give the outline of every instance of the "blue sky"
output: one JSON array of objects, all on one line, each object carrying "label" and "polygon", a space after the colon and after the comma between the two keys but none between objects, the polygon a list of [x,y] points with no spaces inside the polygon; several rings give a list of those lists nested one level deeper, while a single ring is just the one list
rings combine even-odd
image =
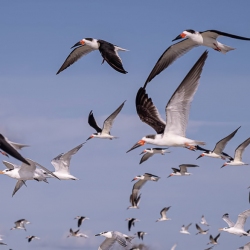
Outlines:
[{"label": "blue sky", "polygon": [[[196,236],[195,223],[199,223],[201,215],[205,215],[211,227],[209,232],[215,236],[220,228],[226,226],[221,217],[226,211],[236,222],[237,215],[248,208],[249,166],[221,168],[223,160],[206,158],[195,161],[200,152],[193,152],[180,148],[171,148],[171,153],[164,156],[157,155],[139,166],[141,148],[126,154],[127,150],[144,135],[154,133],[150,127],[140,121],[136,113],[134,101],[137,91],[144,83],[155,63],[174,38],[184,30],[189,28],[201,31],[214,29],[242,36],[250,37],[249,1],[241,1],[240,5],[234,1],[193,1],[184,2],[176,1],[91,1],[10,1],[1,2],[0,14],[1,39],[0,78],[1,83],[0,100],[1,133],[13,141],[28,144],[32,147],[22,149],[22,155],[35,160],[52,171],[51,160],[61,152],[66,152],[84,141],[94,132],[87,122],[88,113],[92,110],[99,124],[125,100],[125,105],[115,122],[111,132],[120,139],[110,141],[94,139],[87,142],[71,160],[71,172],[80,181],[60,181],[51,179],[49,184],[29,181],[15,196],[11,197],[16,181],[6,176],[1,176],[1,199],[0,234],[5,235],[4,240],[11,249],[83,249],[97,249],[104,239],[93,236],[101,231],[116,230],[128,234],[126,218],[135,217],[141,220],[131,232],[142,230],[150,233],[145,236],[144,243],[155,250],[170,249],[174,243],[178,244],[176,249],[205,250],[209,235]],[[250,136],[249,101],[249,72],[250,42],[221,37],[219,41],[237,49],[224,55],[210,49],[202,74],[199,87],[191,107],[187,136],[207,143],[206,148],[213,149],[215,143],[238,127],[243,126],[224,150],[232,155],[236,147]],[[182,57],[148,84],[147,92],[163,116],[166,104],[181,81],[205,49],[200,46]],[[101,66],[102,58],[98,51],[92,52],[58,75],[56,73],[70,52],[70,47],[84,37],[100,38],[129,50],[129,52],[120,52],[124,67],[129,73],[124,75],[114,71],[106,62]],[[147,172],[162,177],[157,183],[147,183],[142,190],[142,198],[139,210],[127,210],[134,176]],[[228,234],[223,232],[215,249],[236,249],[248,242],[248,238]],[[84,222],[81,229],[90,239],[66,238],[69,228],[77,229],[73,218],[78,215],[88,216],[90,220]],[[171,167],[178,167],[182,163],[199,164],[200,168],[192,169],[193,176],[165,178],[171,173]],[[22,218],[32,221],[25,232],[20,230],[10,231],[15,221]],[[172,221],[155,223],[161,209],[166,206],[172,206],[168,214]],[[191,235],[183,235],[179,233],[181,226],[193,222],[190,228]],[[41,241],[26,242],[25,237],[30,234],[39,236]],[[244,161],[250,163],[248,147],[243,156]],[[19,164],[16,159],[1,158]],[[250,221],[246,221],[246,229],[250,229]]]}]

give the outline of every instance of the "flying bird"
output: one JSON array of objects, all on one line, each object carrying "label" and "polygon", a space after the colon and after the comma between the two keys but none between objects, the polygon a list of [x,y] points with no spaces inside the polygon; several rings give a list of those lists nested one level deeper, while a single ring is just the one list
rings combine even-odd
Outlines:
[{"label": "flying bird", "polygon": [[79,232],[81,230],[79,229],[75,231],[74,231],[70,228],[69,232],[71,233],[66,237],[71,237],[69,236],[76,237],[81,237],[88,238],[88,236],[84,234]]},{"label": "flying bird", "polygon": [[132,236],[128,236],[117,231],[107,231],[94,235],[97,236],[103,236],[107,238],[103,241],[103,243],[99,246],[98,250],[108,250],[116,243],[114,242],[118,242],[121,246],[125,248],[131,244],[131,241],[135,238]]},{"label": "flying bird", "polygon": [[171,249],[171,250],[175,250],[177,245],[178,244],[174,244]]},{"label": "flying bird", "polygon": [[164,155],[166,153],[170,153],[170,151],[165,150],[169,148],[146,148],[148,149],[144,149],[144,151],[140,154],[144,154],[141,159],[139,164],[143,163],[144,162],[154,155],[155,154],[159,154]]},{"label": "flying bird", "polygon": [[127,218],[126,221],[128,221],[128,231],[130,231],[132,226],[135,226],[135,222],[138,222],[139,220],[135,218]]},{"label": "flying bird", "polygon": [[114,120],[118,114],[119,114],[122,109],[124,105],[125,101],[104,121],[102,130],[99,126],[98,126],[95,120],[92,110],[91,110],[89,114],[88,121],[89,125],[94,128],[97,132],[98,133],[94,133],[86,140],[88,140],[95,137],[97,138],[108,139],[112,139],[117,138],[117,137],[110,135],[110,131],[114,122]]},{"label": "flying bird", "polygon": [[26,231],[25,224],[30,224],[30,222],[25,219],[21,219],[19,220],[13,223],[15,223],[15,226],[9,230],[19,229],[22,229]]},{"label": "flying bird", "polygon": [[246,147],[249,145],[250,141],[250,137],[247,139],[236,148],[234,158],[230,158],[230,160],[229,161],[224,163],[222,167],[224,167],[228,165],[234,166],[239,165],[249,165],[243,162],[242,161],[242,155]]},{"label": "flying bird", "polygon": [[166,213],[170,208],[171,206],[167,207],[164,207],[160,212],[161,218],[157,219],[156,222],[168,220],[172,220],[169,218],[168,219]]},{"label": "flying bird", "polygon": [[207,245],[211,244],[216,245],[218,244],[218,239],[220,236],[220,232],[214,239],[212,235],[211,234],[209,238],[210,242],[208,243],[207,244]]},{"label": "flying bird", "polygon": [[205,230],[203,230],[197,223],[196,225],[196,229],[199,231],[195,234],[197,235],[200,234],[204,234],[204,235],[208,233],[209,229]]},{"label": "flying bird", "polygon": [[77,180],[79,179],[72,175],[71,176],[69,168],[72,155],[76,154],[79,150],[85,143],[83,143],[72,149],[66,153],[62,153],[60,154],[51,161],[51,163],[54,167],[55,169],[56,170],[52,173],[62,180]]},{"label": "flying bird", "polygon": [[39,241],[40,238],[36,236],[28,236],[25,238],[29,240],[27,241],[30,242],[35,239],[38,239]]},{"label": "flying bird", "polygon": [[215,148],[211,151],[212,150],[207,150],[200,147],[196,147],[196,149],[203,150],[205,151],[198,157],[196,158],[198,159],[204,156],[206,156],[216,158],[220,158],[225,160],[227,158],[232,158],[227,154],[223,152],[223,151],[227,144],[234,136],[237,132],[240,127],[237,128],[237,129],[227,136],[216,143]]},{"label": "flying bird", "polygon": [[143,240],[144,235],[148,234],[147,233],[142,231],[138,231],[138,232],[134,234],[137,235],[139,239]]},{"label": "flying bird", "polygon": [[129,200],[131,204],[132,205],[127,208],[128,209],[132,208],[139,209],[139,205],[141,198],[141,194],[138,194],[138,192],[136,193],[133,194],[133,192],[130,196],[130,199]]},{"label": "flying bird", "polygon": [[84,220],[88,220],[90,218],[82,216],[78,216],[74,218],[78,220],[77,222],[78,228],[79,228]]},{"label": "flying bird", "polygon": [[235,49],[225,45],[221,43],[216,40],[218,36],[224,36],[237,39],[244,40],[250,40],[250,38],[243,37],[234,35],[216,30],[209,30],[200,32],[192,30],[193,29],[189,29],[184,31],[173,40],[171,41],[175,41],[179,39],[187,38],[183,40],[172,45],[165,50],[156,63],[154,67],[150,73],[144,85],[146,88],[147,83],[151,81],[155,76],[159,74],[175,61],[177,59],[195,47],[202,45],[213,48],[213,49],[225,54],[227,52]]},{"label": "flying bird", "polygon": [[181,228],[180,233],[186,234],[190,234],[190,232],[188,232],[189,227],[193,224],[191,223],[186,226],[184,224]]},{"label": "flying bird", "polygon": [[244,230],[244,226],[247,219],[250,215],[250,209],[248,210],[246,210],[239,214],[238,217],[237,221],[235,224],[231,222],[231,221],[228,216],[228,214],[223,215],[223,219],[228,225],[228,227],[221,228],[218,230],[223,231],[224,231],[229,233],[242,236],[242,235],[247,236],[249,236],[249,233]]},{"label": "flying bird", "polygon": [[145,136],[134,145],[128,152],[147,143],[162,146],[185,147],[193,150],[195,147],[195,145],[204,145],[204,142],[194,140],[186,138],[186,130],[191,103],[196,92],[199,84],[199,80],[201,75],[202,69],[206,60],[208,53],[206,50],[192,68],[178,87],[170,99],[165,109],[167,120],[166,122],[161,118],[158,111],[151,100],[146,93],[145,88],[140,88],[137,94],[136,99],[136,106],[137,112],[141,120],[146,123],[150,126],[156,131],[157,135],[149,135]]},{"label": "flying bird", "polygon": [[200,223],[204,225],[209,226],[209,225],[206,220],[204,214],[203,216],[202,214],[201,221]]},{"label": "flying bird", "polygon": [[188,173],[187,170],[188,167],[199,167],[198,165],[190,164],[182,164],[178,166],[180,167],[179,168],[181,169],[173,168],[172,169],[174,172],[169,175],[168,177],[175,176],[187,176],[192,174],[190,173]]},{"label": "flying bird", "polygon": [[128,72],[124,70],[122,63],[122,61],[118,54],[118,51],[127,51],[127,50],[110,43],[103,40],[91,38],[86,38],[81,40],[71,47],[71,49],[74,48],[74,49],[69,55],[66,59],[61,67],[56,74],[60,74],[59,73],[67,68],[83,56],[95,50],[99,50],[103,58],[103,64],[105,60],[113,69],[114,69],[119,72],[125,74]]},{"label": "flying bird", "polygon": [[249,242],[243,246],[238,248],[237,250],[250,250],[250,242]]}]

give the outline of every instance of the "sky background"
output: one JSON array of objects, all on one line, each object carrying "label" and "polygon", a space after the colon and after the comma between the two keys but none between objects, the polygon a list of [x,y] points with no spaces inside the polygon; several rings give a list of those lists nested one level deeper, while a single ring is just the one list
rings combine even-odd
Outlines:
[{"label": "sky background", "polygon": [[[1,201],[0,232],[8,246],[1,246],[2,249],[83,249],[96,250],[105,238],[93,236],[103,231],[114,230],[127,234],[133,234],[141,230],[147,232],[143,242],[153,250],[170,249],[177,242],[177,250],[187,249],[198,250],[207,248],[209,235],[196,235],[195,223],[199,222],[203,213],[210,225],[209,232],[216,237],[219,228],[227,226],[221,218],[227,212],[235,222],[239,213],[249,208],[247,188],[250,184],[250,166],[220,168],[224,162],[219,159],[206,158],[196,159],[201,152],[194,152],[181,148],[171,148],[171,153],[164,156],[157,155],[139,166],[141,148],[125,153],[144,135],[155,133],[153,129],[139,120],[135,107],[135,97],[138,90],[143,84],[161,54],[172,44],[172,40],[185,29],[203,30],[214,29],[250,38],[250,1],[199,1],[62,1],[1,1],[0,16],[1,38],[0,56],[0,132],[13,141],[30,145],[21,151],[22,156],[33,159],[53,171],[51,160],[60,153],[68,151],[86,140],[94,131],[87,123],[88,114],[92,109],[99,126],[126,99],[124,107],[116,119],[111,133],[120,139],[111,140],[90,139],[71,160],[71,174],[77,177],[80,181],[62,181],[50,179],[49,184],[30,181],[11,198],[16,181],[6,176],[0,176]],[[250,86],[249,60],[250,56],[250,42],[221,37],[219,41],[237,49],[224,55],[210,49],[200,80],[200,85],[192,103],[186,137],[207,142],[206,148],[213,149],[216,142],[228,135],[238,127],[242,126],[224,150],[232,156],[236,147],[250,136],[249,100]],[[178,60],[148,84],[147,92],[165,120],[165,106],[175,90],[205,49],[201,47],[192,50]],[[70,47],[80,40],[87,37],[102,39],[129,50],[119,53],[128,74],[119,74],[106,63],[101,66],[102,58],[98,51],[92,52],[58,75],[56,73],[70,52]],[[157,183],[149,182],[143,187],[140,209],[125,210],[130,205],[129,198],[133,185],[131,181],[135,176],[148,172],[162,177]],[[222,232],[217,249],[236,249],[248,242],[249,238],[237,236]],[[190,169],[193,176],[165,178],[172,172],[171,168],[184,163],[199,164],[200,168]],[[91,218],[84,222],[80,230],[88,235],[89,239],[66,238],[70,228],[77,230],[75,218],[78,214]],[[24,217],[32,223],[27,226],[27,232],[20,230],[9,231],[15,221]],[[154,223],[160,216],[159,211],[166,206],[171,206],[168,215],[172,221]],[[140,220],[129,233],[125,219],[133,216]],[[179,234],[181,226],[193,222],[190,228],[191,235]],[[42,239],[27,244],[25,237],[34,234]],[[243,154],[243,161],[250,163],[249,148]],[[20,164],[16,159],[0,156],[4,160]],[[250,229],[250,220],[247,220],[245,229]],[[140,242],[137,238],[134,243]]]}]

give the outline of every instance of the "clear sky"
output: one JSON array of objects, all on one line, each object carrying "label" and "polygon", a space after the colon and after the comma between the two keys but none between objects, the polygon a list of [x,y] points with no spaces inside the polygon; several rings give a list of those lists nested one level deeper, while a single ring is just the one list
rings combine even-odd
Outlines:
[{"label": "clear sky", "polygon": [[[89,140],[71,160],[71,172],[80,181],[61,181],[51,178],[48,184],[28,180],[27,187],[22,187],[15,196],[11,197],[16,181],[6,176],[0,176],[1,199],[0,230],[8,247],[13,249],[96,249],[105,238],[93,236],[103,231],[115,230],[128,234],[126,218],[133,217],[140,219],[130,234],[140,230],[148,232],[143,242],[153,250],[170,249],[174,243],[178,244],[176,250],[188,249],[198,250],[207,248],[209,235],[196,235],[195,223],[199,222],[203,213],[210,224],[209,231],[215,237],[218,233],[218,229],[227,225],[220,217],[227,212],[235,222],[239,213],[249,208],[247,188],[250,184],[250,166],[220,168],[223,160],[207,158],[196,159],[200,152],[192,152],[182,148],[171,148],[171,153],[164,156],[157,155],[139,166],[141,148],[125,154],[141,137],[155,132],[139,120],[135,107],[135,96],[163,51],[172,44],[172,40],[185,29],[203,30],[214,29],[250,38],[250,1],[197,1],[60,1],[2,1],[0,11],[1,42],[0,51],[0,119],[0,132],[11,140],[31,145],[21,151],[22,155],[32,159],[53,171],[51,160],[60,153],[65,152],[85,141],[94,131],[86,122],[91,109],[100,125],[123,101],[127,100],[110,133],[120,138],[112,141],[96,139]],[[241,128],[226,148],[226,152],[233,155],[236,147],[250,136],[249,100],[250,86],[249,60],[250,56],[250,42],[221,37],[219,41],[237,49],[224,55],[210,49],[200,80],[200,85],[192,103],[187,133],[187,137],[207,142],[206,148],[213,149],[215,143],[240,126]],[[165,120],[164,110],[169,99],[186,74],[204,51],[204,46],[194,49],[178,60],[148,84],[147,91]],[[130,51],[119,53],[128,74],[124,75],[114,71],[106,62],[101,66],[102,58],[98,51],[92,52],[58,75],[56,73],[76,42],[85,37],[91,37],[108,41]],[[162,177],[157,183],[149,182],[143,188],[140,210],[126,210],[133,184],[131,180],[137,175],[148,172]],[[248,242],[249,238],[231,235],[222,231],[217,249],[236,249]],[[88,216],[90,220],[84,222],[80,231],[89,235],[89,239],[66,238],[69,228],[78,229],[74,218],[78,215]],[[199,164],[199,168],[191,169],[193,176],[165,178],[172,172],[171,168],[184,163]],[[22,218],[29,220],[33,224],[27,225],[27,232],[19,230],[9,231],[15,221]],[[166,206],[171,206],[168,215],[172,221],[155,223],[161,209]],[[181,226],[193,222],[190,228],[191,235],[179,234]],[[42,238],[28,244],[25,238],[29,234]],[[243,154],[243,161],[250,163],[250,147]],[[1,156],[1,159],[20,164],[16,159]],[[250,220],[248,220],[245,229],[250,229]],[[135,243],[141,242],[136,238]]]}]

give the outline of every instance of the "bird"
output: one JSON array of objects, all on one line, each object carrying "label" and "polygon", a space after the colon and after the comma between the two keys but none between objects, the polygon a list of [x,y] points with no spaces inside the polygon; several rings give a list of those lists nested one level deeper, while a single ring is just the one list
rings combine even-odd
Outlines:
[{"label": "bird", "polygon": [[141,120],[149,125],[154,128],[158,135],[149,135],[145,136],[134,145],[127,153],[134,149],[143,145],[147,143],[156,145],[160,146],[164,146],[185,147],[193,150],[195,145],[204,145],[204,142],[194,140],[186,138],[186,129],[188,121],[189,112],[192,100],[197,90],[202,69],[206,60],[208,53],[206,50],[192,68],[178,87],[170,99],[165,110],[167,119],[166,123],[162,118],[161,119],[158,111],[154,105],[152,101],[148,96],[144,88],[140,88],[137,94],[136,99],[136,106],[137,112]]},{"label": "bird", "polygon": [[167,218],[166,212],[172,207],[170,206],[168,207],[164,207],[160,212],[161,218],[157,219],[156,222],[168,220],[172,220],[169,218]]},{"label": "bird", "polygon": [[242,155],[246,147],[249,145],[250,141],[250,137],[247,139],[236,148],[234,158],[232,158],[227,162],[224,163],[222,167],[224,167],[228,165],[234,166],[239,165],[249,165],[246,163],[242,162]]},{"label": "bird", "polygon": [[222,44],[216,40],[218,36],[224,36],[242,40],[250,40],[250,38],[239,36],[234,35],[216,30],[208,30],[200,32],[189,29],[184,31],[174,39],[173,38],[172,42],[183,38],[187,38],[170,46],[165,50],[156,63],[145,82],[144,87],[146,87],[149,82],[157,75],[159,74],[175,61],[177,59],[195,47],[202,45],[213,48],[215,50],[220,52],[224,54],[229,51],[235,49],[233,48]]},{"label": "bird", "polygon": [[205,250],[209,250],[213,249],[214,246],[212,246],[210,247],[205,249]]},{"label": "bird", "polygon": [[39,237],[35,236],[28,236],[25,238],[29,240],[27,241],[30,242],[35,239],[41,239]]},{"label": "bird", "polygon": [[[5,161],[3,161],[4,165],[8,168],[0,172],[0,174],[3,174],[18,180],[14,189],[12,196],[24,185],[25,185],[25,181],[30,180],[44,181],[47,182],[46,178],[53,176],[56,178],[59,178],[50,171],[49,170],[38,163],[30,159],[26,158],[27,162],[29,162],[29,165],[28,165],[24,163],[23,162],[21,166],[18,166],[12,163]],[[36,168],[38,165],[40,169]]]},{"label": "bird", "polygon": [[19,229],[22,229],[26,231],[25,224],[29,224],[31,223],[27,220],[25,219],[21,219],[19,220],[13,223],[15,223],[15,226],[9,230]]},{"label": "bird", "polygon": [[62,153],[55,157],[51,162],[52,165],[54,166],[55,170],[53,173],[55,175],[60,179],[63,180],[77,180],[79,179],[70,174],[69,168],[72,155],[76,154],[79,150],[85,143],[82,143],[69,151],[66,153]]},{"label": "bird", "polygon": [[135,218],[127,218],[126,221],[128,221],[128,231],[130,231],[132,226],[135,226],[135,222],[141,221]]},{"label": "bird", "polygon": [[250,250],[250,242],[249,242],[243,246],[238,248],[237,250]]},{"label": "bird", "polygon": [[227,154],[223,152],[223,151],[227,144],[234,136],[237,132],[240,127],[237,128],[237,129],[230,134],[224,138],[217,142],[213,150],[207,150],[200,147],[197,147],[197,149],[206,151],[204,152],[199,156],[196,158],[198,159],[204,156],[208,156],[210,157],[223,159],[225,160],[227,158],[232,158]]},{"label": "bird", "polygon": [[113,69],[114,69],[119,72],[125,74],[128,72],[124,70],[122,63],[122,61],[118,54],[118,51],[129,51],[106,41],[98,39],[90,38],[84,38],[71,47],[71,49],[74,48],[74,49],[69,55],[64,62],[56,74],[58,74],[67,68],[83,56],[95,50],[99,50],[103,58],[103,64],[105,60]]},{"label": "bird", "polygon": [[0,242],[0,245],[8,245],[6,243],[2,242]]},{"label": "bird", "polygon": [[139,195],[139,191],[142,187],[147,181],[157,181],[161,178],[157,176],[149,173],[146,173],[142,175],[137,175],[136,177],[132,179],[132,181],[136,180],[140,180],[133,185],[132,192],[132,194],[130,196],[130,201],[132,206],[128,207],[129,208],[140,208],[138,207],[141,197],[141,195]]},{"label": "bird", "polygon": [[199,232],[196,233],[196,235],[200,234],[204,234],[204,235],[208,233],[209,229],[205,230],[204,230],[197,224],[196,223],[196,228]]},{"label": "bird", "polygon": [[206,220],[204,214],[203,216],[202,214],[201,221],[200,223],[204,225],[209,226],[209,225]]},{"label": "bird", "polygon": [[177,245],[178,244],[174,244],[171,249],[171,250],[175,250],[175,249]]},{"label": "bird", "polygon": [[95,137],[98,138],[107,139],[111,139],[117,138],[117,137],[110,135],[110,131],[114,122],[114,120],[118,114],[119,114],[123,107],[126,101],[124,101],[108,118],[104,121],[102,130],[99,126],[98,126],[93,115],[92,109],[89,114],[88,121],[89,125],[94,128],[97,132],[98,133],[93,133],[87,140],[91,139]]},{"label": "bird", "polygon": [[223,231],[224,231],[229,233],[242,236],[242,235],[247,236],[250,234],[244,230],[244,226],[247,219],[250,215],[250,209],[248,210],[246,210],[239,214],[238,217],[237,221],[234,225],[229,218],[228,214],[223,215],[222,219],[228,224],[228,227],[221,228],[218,230]]},{"label": "bird", "polygon": [[207,245],[211,244],[216,245],[219,243],[217,242],[219,237],[220,237],[220,232],[214,239],[212,235],[211,234],[209,238],[210,242],[208,243],[207,244]]},{"label": "bird", "polygon": [[148,234],[147,233],[142,231],[138,231],[138,232],[134,234],[137,235],[139,239],[143,240],[144,235]]},{"label": "bird", "polygon": [[69,236],[76,237],[81,237],[88,238],[88,236],[84,234],[79,232],[81,230],[79,229],[75,231],[74,231],[70,228],[69,232],[71,233],[66,237],[71,237]]},{"label": "bird", "polygon": [[29,163],[17,150],[17,149],[21,149],[21,148],[29,145],[20,144],[9,141],[8,139],[1,134],[0,135],[0,149],[1,149],[7,154],[12,156],[13,157],[26,164],[29,165]]},{"label": "bird", "polygon": [[187,167],[199,167],[198,165],[190,164],[182,164],[178,166],[180,167],[180,169],[174,168],[172,168],[173,171],[175,171],[168,176],[168,177],[175,176],[187,176],[192,174],[187,172]]},{"label": "bird", "polygon": [[159,154],[164,155],[166,153],[170,153],[170,151],[165,150],[169,148],[147,148],[146,150],[145,148],[141,154],[144,154],[141,159],[139,164],[143,163],[144,162],[154,155],[155,154]]},{"label": "bird", "polygon": [[74,218],[78,220],[77,222],[78,228],[79,228],[84,220],[88,220],[90,218],[82,216],[78,216]]},{"label": "bird", "polygon": [[98,250],[108,250],[116,243],[114,242],[118,242],[121,246],[125,248],[131,244],[131,242],[134,238],[134,236],[128,236],[117,231],[106,231],[95,235],[96,236],[102,236],[106,237],[106,238],[99,247]]},{"label": "bird", "polygon": [[193,224],[191,223],[186,226],[184,224],[181,228],[180,233],[186,234],[190,234],[190,232],[188,232],[189,227]]}]

